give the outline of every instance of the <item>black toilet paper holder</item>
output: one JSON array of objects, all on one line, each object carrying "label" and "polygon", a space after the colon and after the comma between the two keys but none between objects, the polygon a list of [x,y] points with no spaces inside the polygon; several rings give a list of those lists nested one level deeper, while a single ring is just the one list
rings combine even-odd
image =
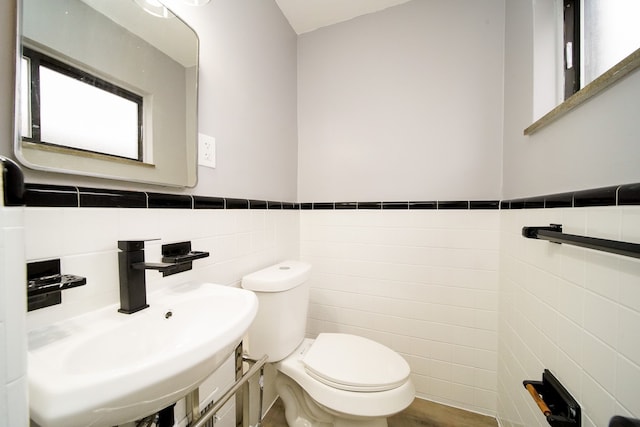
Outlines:
[{"label": "black toilet paper holder", "polygon": [[553,427],[581,427],[581,410],[580,406],[565,388],[549,370],[545,369],[542,376],[542,381],[536,381],[524,380],[523,384],[546,418],[548,423]]}]

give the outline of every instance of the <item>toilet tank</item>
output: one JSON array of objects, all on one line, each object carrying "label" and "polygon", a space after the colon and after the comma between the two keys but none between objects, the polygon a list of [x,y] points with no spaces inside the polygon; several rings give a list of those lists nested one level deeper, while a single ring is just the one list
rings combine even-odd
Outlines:
[{"label": "toilet tank", "polygon": [[310,274],[311,264],[299,261],[285,261],[242,277],[242,287],[252,291],[257,295],[259,304],[257,315],[248,331],[243,344],[245,350],[251,358],[258,359],[267,353],[269,362],[276,362],[283,359],[295,350],[305,337],[309,289],[307,281]]}]

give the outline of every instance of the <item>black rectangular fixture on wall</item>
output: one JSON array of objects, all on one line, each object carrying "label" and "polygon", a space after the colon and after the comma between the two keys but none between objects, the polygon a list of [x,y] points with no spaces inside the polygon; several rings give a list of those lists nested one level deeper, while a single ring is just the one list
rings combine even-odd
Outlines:
[{"label": "black rectangular fixture on wall", "polygon": [[549,370],[545,369],[542,376],[542,381],[536,381],[526,380],[522,382],[524,386],[530,394],[549,423],[553,427],[581,427],[581,407],[565,388]]}]

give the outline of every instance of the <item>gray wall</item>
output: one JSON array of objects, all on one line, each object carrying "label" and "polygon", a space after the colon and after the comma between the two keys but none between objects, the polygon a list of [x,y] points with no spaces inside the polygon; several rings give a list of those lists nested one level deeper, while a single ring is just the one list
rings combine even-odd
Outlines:
[{"label": "gray wall", "polygon": [[505,90],[503,198],[510,198],[536,195],[636,182],[640,181],[640,144],[638,144],[640,103],[640,74],[636,72],[549,126],[531,136],[524,136],[522,131],[532,123],[533,111],[533,96],[534,4],[534,0],[508,0],[506,4],[505,65]]},{"label": "gray wall", "polygon": [[182,5],[176,0],[171,0],[170,5],[194,28],[200,39],[199,132],[215,137],[217,146],[217,169],[199,167],[199,182],[194,192],[200,194],[293,201],[296,197],[297,183],[296,36],[274,1],[254,0],[217,0],[199,8]]},{"label": "gray wall", "polygon": [[428,0],[411,2],[302,35],[298,43],[299,197],[301,201],[489,199],[500,198],[504,21],[504,0]]}]

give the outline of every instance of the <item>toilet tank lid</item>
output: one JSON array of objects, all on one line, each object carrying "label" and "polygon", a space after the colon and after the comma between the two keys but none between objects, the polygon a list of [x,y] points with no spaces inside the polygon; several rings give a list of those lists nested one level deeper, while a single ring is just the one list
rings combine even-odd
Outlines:
[{"label": "toilet tank lid", "polygon": [[311,265],[305,262],[292,260],[287,260],[247,275],[242,278],[241,285],[244,289],[260,292],[279,292],[288,290],[296,287],[308,280],[310,273]]}]

